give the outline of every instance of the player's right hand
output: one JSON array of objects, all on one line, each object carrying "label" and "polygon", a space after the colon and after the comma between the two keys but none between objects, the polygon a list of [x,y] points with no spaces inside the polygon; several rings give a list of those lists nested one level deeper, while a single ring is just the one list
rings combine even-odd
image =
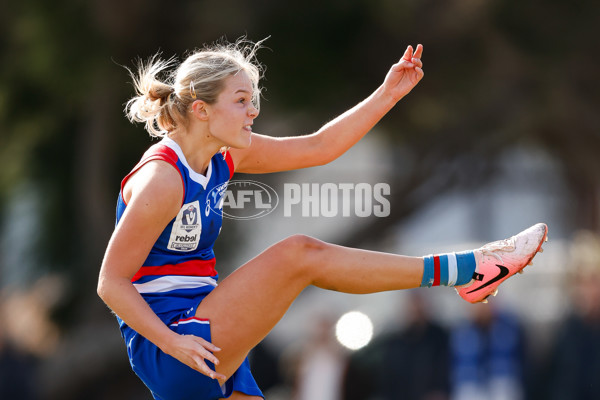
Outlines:
[{"label": "player's right hand", "polygon": [[227,378],[222,374],[218,373],[210,368],[206,363],[205,360],[211,361],[214,365],[218,365],[219,361],[213,353],[222,350],[203,338],[192,335],[177,335],[167,348],[162,350],[168,354],[197,371],[211,378],[224,381]]}]

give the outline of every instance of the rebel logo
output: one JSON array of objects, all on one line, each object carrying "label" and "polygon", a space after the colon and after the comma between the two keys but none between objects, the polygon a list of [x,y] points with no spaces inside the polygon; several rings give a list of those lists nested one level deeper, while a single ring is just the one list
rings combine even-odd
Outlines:
[{"label": "rebel logo", "polygon": [[175,240],[178,242],[192,242],[196,241],[197,237],[197,235],[187,235],[183,236],[176,236]]}]

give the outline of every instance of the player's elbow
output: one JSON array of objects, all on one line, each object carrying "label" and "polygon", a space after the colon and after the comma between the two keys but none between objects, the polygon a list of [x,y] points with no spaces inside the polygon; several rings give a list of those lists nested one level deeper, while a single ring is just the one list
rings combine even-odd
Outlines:
[{"label": "player's elbow", "polygon": [[316,135],[312,147],[311,155],[311,159],[313,166],[322,166],[328,164],[338,158],[341,154],[337,152],[335,148],[325,140],[318,135]]},{"label": "player's elbow", "polygon": [[327,154],[327,152],[322,152],[314,155],[311,161],[312,166],[323,166],[328,164],[334,160],[336,159],[330,155],[332,154]]},{"label": "player's elbow", "polygon": [[98,280],[97,289],[97,294],[102,300],[106,302],[107,292],[107,288],[106,279],[105,277],[101,275]]},{"label": "player's elbow", "polygon": [[111,279],[105,274],[101,273],[98,280],[97,289],[97,293],[100,298],[108,305],[111,301],[111,293],[116,291],[112,288],[115,286]]}]

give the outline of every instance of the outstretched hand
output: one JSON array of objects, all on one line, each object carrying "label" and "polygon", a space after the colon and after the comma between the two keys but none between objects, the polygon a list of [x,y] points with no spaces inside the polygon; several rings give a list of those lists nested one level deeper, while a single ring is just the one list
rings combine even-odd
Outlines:
[{"label": "outstretched hand", "polygon": [[424,76],[423,65],[421,58],[423,51],[423,47],[420,43],[413,53],[413,47],[409,45],[399,62],[393,65],[389,71],[383,83],[384,89],[395,101],[399,101],[403,97],[411,91]]}]

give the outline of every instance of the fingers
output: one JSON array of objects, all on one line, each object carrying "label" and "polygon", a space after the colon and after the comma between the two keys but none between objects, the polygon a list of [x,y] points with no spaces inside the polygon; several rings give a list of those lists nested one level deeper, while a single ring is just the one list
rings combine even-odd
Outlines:
[{"label": "fingers", "polygon": [[201,357],[211,362],[215,365],[219,365],[219,359],[211,352],[217,352],[221,350],[221,349],[211,343],[200,337],[189,335],[196,343],[200,345],[200,346],[197,350]]},{"label": "fingers", "polygon": [[415,68],[416,74],[416,80],[419,81],[423,78],[424,74],[424,72],[421,68],[417,67]]},{"label": "fingers", "polygon": [[423,51],[423,47],[422,44],[418,44],[416,49],[413,55],[414,58],[416,58],[420,59],[422,56]]},{"label": "fingers", "polygon": [[207,365],[202,357],[195,356],[193,358],[195,365],[194,369],[203,374],[213,379],[218,379],[225,380],[226,376],[213,370]]},{"label": "fingers", "polygon": [[423,51],[423,47],[422,44],[418,44],[416,48],[417,49],[413,51],[413,47],[410,45],[408,46],[403,55],[401,61],[408,61],[410,62],[416,58],[416,59],[420,59],[422,56]]},{"label": "fingers", "polygon": [[221,351],[221,349],[215,345],[201,337],[193,336],[196,341],[205,348],[211,351],[212,352],[216,352]]},{"label": "fingers", "polygon": [[[423,51],[423,47],[422,44],[418,44],[415,51],[410,59],[404,59],[407,61],[411,62],[414,66],[415,67],[422,68],[423,66],[421,59]],[[405,54],[406,56],[406,51]]]},{"label": "fingers", "polygon": [[218,365],[220,362],[216,356],[206,349],[202,348],[202,350],[200,350],[200,353],[203,358],[211,362],[215,365]]},{"label": "fingers", "polygon": [[422,68],[423,64],[421,58],[423,51],[423,46],[420,44],[418,44],[416,50],[413,51],[413,47],[409,45],[405,51],[402,57],[398,63],[394,65],[396,71],[397,70],[412,68]]},{"label": "fingers", "polygon": [[405,51],[405,52],[402,57],[401,61],[406,61],[410,62],[412,57],[413,57],[413,50],[412,46],[409,45]]},{"label": "fingers", "polygon": [[420,58],[413,57],[411,60],[412,64],[417,68],[422,68],[423,66],[423,64]]},{"label": "fingers", "polygon": [[[191,338],[193,344],[195,345],[189,346],[186,352],[188,358],[186,364],[201,373],[213,379],[220,379],[224,380],[227,378],[224,375],[217,372],[209,367],[205,361],[208,361],[215,365],[219,365],[220,361],[213,353],[221,351],[220,348],[201,337],[193,335],[182,335],[188,342]],[[180,361],[184,361],[183,357]]]}]

